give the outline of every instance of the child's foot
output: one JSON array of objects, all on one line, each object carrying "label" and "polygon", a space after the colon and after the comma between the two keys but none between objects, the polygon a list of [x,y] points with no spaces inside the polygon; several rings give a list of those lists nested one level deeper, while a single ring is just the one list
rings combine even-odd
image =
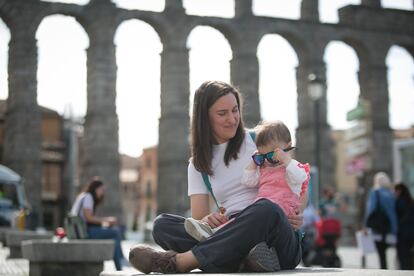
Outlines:
[{"label": "child's foot", "polygon": [[187,233],[195,239],[199,241],[204,241],[214,233],[213,229],[206,223],[199,220],[196,220],[192,218],[187,218],[185,221],[184,226]]}]

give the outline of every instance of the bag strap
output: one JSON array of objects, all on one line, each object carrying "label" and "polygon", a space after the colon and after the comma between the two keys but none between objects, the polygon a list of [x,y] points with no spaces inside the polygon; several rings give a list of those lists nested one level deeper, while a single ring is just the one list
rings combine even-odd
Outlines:
[{"label": "bag strap", "polygon": [[[208,175],[206,173],[202,173],[202,177],[205,185],[207,189],[212,197],[219,211],[224,210],[222,209],[224,208],[219,205],[217,200],[212,189],[211,183],[210,183]],[[256,132],[253,130],[248,130],[249,134],[251,137],[254,142],[256,138]]]},{"label": "bag strap", "polygon": [[254,142],[256,141],[256,133],[254,129],[252,130],[247,131],[249,132],[249,134]]},{"label": "bag strap", "polygon": [[205,185],[207,188],[207,189],[211,195],[219,211],[222,208],[220,207],[216,198],[212,189],[212,187],[207,174],[203,173],[202,172],[202,177]]},{"label": "bag strap", "polygon": [[81,212],[83,206],[84,200],[86,197],[86,193],[85,193],[82,198],[80,204],[80,205],[78,209],[77,216],[80,216],[80,212]]}]

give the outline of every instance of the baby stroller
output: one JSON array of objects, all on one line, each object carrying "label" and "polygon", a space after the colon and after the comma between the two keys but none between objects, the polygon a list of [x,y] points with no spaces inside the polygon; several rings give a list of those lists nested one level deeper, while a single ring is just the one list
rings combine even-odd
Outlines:
[{"label": "baby stroller", "polygon": [[306,255],[303,260],[305,266],[315,265],[319,265],[323,267],[341,267],[341,261],[339,257],[336,252],[337,244],[341,235],[341,224],[338,219],[330,218],[322,218],[316,225],[317,232],[313,250]]}]

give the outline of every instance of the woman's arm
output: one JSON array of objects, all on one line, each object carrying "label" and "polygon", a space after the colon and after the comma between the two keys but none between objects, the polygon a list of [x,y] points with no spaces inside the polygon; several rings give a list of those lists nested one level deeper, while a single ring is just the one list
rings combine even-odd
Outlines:
[{"label": "woman's arm", "polygon": [[195,195],[191,195],[190,200],[191,198],[191,214],[194,219],[200,220],[210,213],[209,206],[209,196],[206,194],[197,194]]},{"label": "woman's arm", "polygon": [[85,218],[87,223],[105,226],[111,226],[116,224],[117,223],[117,219],[114,217],[100,217],[94,216],[92,210],[85,208],[83,208],[83,214]]},{"label": "woman's arm", "polygon": [[217,212],[211,213],[210,214],[209,201],[209,195],[203,194],[197,194],[191,196],[191,209],[192,217],[195,219],[202,220],[207,223],[213,228],[217,227],[224,223],[228,221],[227,217]]}]

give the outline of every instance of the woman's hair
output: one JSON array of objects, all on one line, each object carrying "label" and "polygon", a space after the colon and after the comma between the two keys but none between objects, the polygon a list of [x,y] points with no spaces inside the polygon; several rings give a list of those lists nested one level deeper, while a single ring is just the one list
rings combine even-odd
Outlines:
[{"label": "woman's hair", "polygon": [[89,193],[92,195],[94,202],[94,211],[96,207],[96,206],[100,204],[102,202],[103,198],[103,196],[99,198],[98,198],[96,194],[96,190],[100,187],[104,185],[103,184],[102,180],[98,177],[94,176],[90,181],[85,187],[83,190],[83,192]]},{"label": "woman's hair", "polygon": [[392,186],[392,184],[390,179],[388,175],[384,172],[377,172],[374,176],[374,188],[377,189],[382,188],[386,188],[390,189]]},{"label": "woman's hair", "polygon": [[276,142],[280,142],[287,143],[291,142],[291,135],[289,130],[285,124],[281,121],[277,120],[275,121],[264,121],[259,124],[255,129],[256,135],[256,144],[258,147],[263,146],[271,145]]},{"label": "woman's hair", "polygon": [[231,159],[238,159],[238,153],[243,142],[245,134],[243,121],[242,118],[242,100],[239,91],[234,87],[224,82],[218,81],[206,81],[197,89],[194,96],[193,111],[191,123],[191,151],[192,161],[195,167],[199,172],[214,175],[211,167],[212,155],[212,148],[216,141],[213,133],[209,116],[209,109],[218,99],[231,93],[235,96],[238,106],[240,117],[239,124],[235,136],[229,140],[224,157],[224,161],[227,167]]},{"label": "woman's hair", "polygon": [[410,192],[408,188],[403,182],[398,182],[394,187],[395,191],[399,191],[400,193],[399,197],[404,201],[410,204],[413,204],[414,202]]}]

